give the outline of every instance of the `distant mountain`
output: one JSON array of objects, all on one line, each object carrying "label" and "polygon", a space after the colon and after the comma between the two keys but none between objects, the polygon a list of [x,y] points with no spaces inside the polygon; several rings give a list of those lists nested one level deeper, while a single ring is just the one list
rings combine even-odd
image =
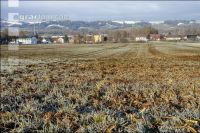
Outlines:
[{"label": "distant mountain", "polygon": [[24,30],[32,31],[34,26],[38,32],[47,32],[50,30],[52,33],[52,30],[58,32],[58,33],[61,32],[68,30],[75,31],[86,31],[86,32],[90,31],[109,30],[119,29],[128,28],[141,28],[147,26],[151,26],[160,30],[164,30],[163,31],[172,29],[177,28],[190,26],[195,26],[199,27],[200,23],[200,20],[176,20],[156,21],[148,21],[150,22],[142,21],[122,21],[118,20],[114,21],[89,21],[91,22],[85,21],[72,21],[68,20],[62,21],[50,21],[30,22],[21,21],[17,22],[11,22],[4,20],[1,19],[1,29],[4,29],[10,27],[18,27]]}]

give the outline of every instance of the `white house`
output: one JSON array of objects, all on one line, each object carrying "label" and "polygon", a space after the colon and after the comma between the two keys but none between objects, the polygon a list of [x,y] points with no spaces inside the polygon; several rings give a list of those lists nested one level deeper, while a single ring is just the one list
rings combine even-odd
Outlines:
[{"label": "white house", "polygon": [[140,37],[136,37],[135,40],[137,42],[147,42],[148,41],[147,37],[141,36]]},{"label": "white house", "polygon": [[41,42],[44,43],[46,43],[48,41],[44,38],[42,38]]},{"label": "white house", "polygon": [[40,39],[40,43],[45,44],[51,44],[52,42],[50,38],[52,37],[45,36],[41,36]]},{"label": "white house", "polygon": [[20,38],[16,39],[16,42],[19,44],[31,44],[31,38]]},{"label": "white house", "polygon": [[200,41],[200,35],[198,35],[197,38],[198,41]]},{"label": "white house", "polygon": [[32,37],[30,38],[17,38],[16,41],[17,44],[37,44],[37,38],[36,37]]}]

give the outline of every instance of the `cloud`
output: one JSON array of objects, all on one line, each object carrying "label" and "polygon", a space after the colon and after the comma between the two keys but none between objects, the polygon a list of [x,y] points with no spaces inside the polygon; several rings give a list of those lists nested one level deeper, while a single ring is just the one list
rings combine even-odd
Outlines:
[{"label": "cloud", "polygon": [[[134,20],[154,20],[177,19],[200,19],[200,1],[191,1],[193,2],[187,1],[20,1],[20,7],[17,11],[21,14],[34,14],[63,15],[67,15],[70,19],[77,20],[115,20],[119,19]],[[2,5],[3,15],[1,16],[6,16],[10,12],[15,11],[17,10],[8,9],[5,3]]]},{"label": "cloud", "polygon": [[161,9],[159,5],[155,3],[151,3],[148,5],[151,10],[155,11],[159,11]]}]

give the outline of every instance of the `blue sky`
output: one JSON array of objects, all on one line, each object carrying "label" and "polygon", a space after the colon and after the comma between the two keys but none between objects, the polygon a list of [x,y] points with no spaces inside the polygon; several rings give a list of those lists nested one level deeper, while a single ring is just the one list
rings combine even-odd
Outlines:
[{"label": "blue sky", "polygon": [[119,1],[62,1],[20,1],[19,8],[8,8],[8,5],[6,1],[1,2],[1,15],[4,19],[9,12],[17,12],[24,15],[63,15],[67,16],[72,20],[84,20],[88,21],[99,20],[143,20],[147,21],[166,20],[195,20],[200,19],[200,1],[123,1],[125,2]]}]

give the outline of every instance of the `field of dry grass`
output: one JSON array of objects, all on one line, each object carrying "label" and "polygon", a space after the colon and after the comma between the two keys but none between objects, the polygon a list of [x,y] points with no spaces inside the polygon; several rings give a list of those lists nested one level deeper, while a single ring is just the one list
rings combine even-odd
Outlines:
[{"label": "field of dry grass", "polygon": [[[0,131],[6,132],[57,132],[82,133],[86,132],[90,133],[103,132],[110,133],[114,132],[127,133],[147,133],[171,132],[182,133],[187,132],[196,133],[200,132],[200,44],[196,43],[172,43],[161,42],[163,43],[149,42],[151,43],[119,44],[73,45],[48,45],[26,46],[20,46],[18,51],[8,51],[6,46],[1,46],[1,64],[2,68],[1,75],[1,86]],[[8,71],[8,62],[6,61],[8,57],[17,58],[19,59],[19,66],[9,67],[14,71]]]}]

